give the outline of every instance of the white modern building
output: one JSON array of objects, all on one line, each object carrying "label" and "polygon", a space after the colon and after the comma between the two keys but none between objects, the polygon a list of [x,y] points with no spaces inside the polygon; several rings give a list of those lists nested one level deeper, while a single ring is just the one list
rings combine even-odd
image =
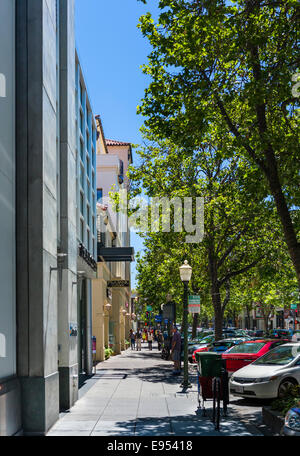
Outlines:
[{"label": "white modern building", "polygon": [[0,273],[1,287],[0,310],[0,436],[20,434],[44,435],[58,419],[60,411],[68,409],[77,401],[79,373],[83,370],[88,373],[91,365],[91,279],[96,276],[96,126],[84,84],[82,94],[78,91],[83,80],[75,50],[75,0],[0,0],[0,233]]},{"label": "white modern building", "polygon": [[96,223],[97,219],[96,208],[96,142],[97,130],[90,100],[88,94],[83,73],[77,51],[76,53],[76,138],[77,142],[76,159],[76,183],[77,205],[76,217],[77,219],[77,246],[78,250],[77,263],[78,277],[77,281],[78,285],[78,320],[77,318],[79,376],[90,375],[93,367],[92,350],[92,280],[97,277],[97,238]]}]

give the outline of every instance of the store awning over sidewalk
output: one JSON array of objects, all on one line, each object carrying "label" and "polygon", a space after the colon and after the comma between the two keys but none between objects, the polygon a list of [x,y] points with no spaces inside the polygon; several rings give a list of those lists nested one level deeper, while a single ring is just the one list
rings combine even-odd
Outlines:
[{"label": "store awning over sidewalk", "polygon": [[134,260],[134,248],[132,247],[103,247],[98,244],[98,261],[111,262],[133,262]]}]

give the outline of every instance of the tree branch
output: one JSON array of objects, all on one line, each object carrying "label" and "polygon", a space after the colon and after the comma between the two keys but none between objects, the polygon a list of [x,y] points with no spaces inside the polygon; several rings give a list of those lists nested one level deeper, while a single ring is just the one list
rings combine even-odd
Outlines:
[{"label": "tree branch", "polygon": [[221,280],[220,279],[219,284],[220,286],[227,282],[230,278],[234,277],[243,273],[247,271],[257,265],[264,257],[262,255],[261,257],[254,261],[252,263],[241,269],[236,271],[230,272]]},{"label": "tree branch", "polygon": [[217,264],[217,268],[220,268],[228,256],[233,250],[236,246],[238,241],[240,240],[241,236],[247,232],[248,228],[246,227],[245,229],[240,232],[232,243],[227,249]]}]

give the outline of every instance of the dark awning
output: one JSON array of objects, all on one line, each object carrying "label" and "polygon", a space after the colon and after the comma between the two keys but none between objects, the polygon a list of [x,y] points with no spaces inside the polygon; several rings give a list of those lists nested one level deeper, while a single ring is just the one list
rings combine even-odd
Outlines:
[{"label": "dark awning", "polygon": [[134,260],[134,248],[130,247],[102,247],[102,246],[98,244],[98,257],[99,261],[112,262],[133,262]]}]

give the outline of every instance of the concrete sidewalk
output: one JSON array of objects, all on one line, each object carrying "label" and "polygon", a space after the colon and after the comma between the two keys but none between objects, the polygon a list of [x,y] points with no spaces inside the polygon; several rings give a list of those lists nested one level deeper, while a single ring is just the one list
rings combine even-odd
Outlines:
[{"label": "concrete sidewalk", "polygon": [[[151,351],[143,347],[141,352],[128,350],[124,353],[99,364],[90,389],[77,402],[74,407],[57,422],[47,435],[52,436],[168,436],[214,436],[225,435],[248,436],[261,434],[241,422],[235,411],[229,407],[229,416],[221,419],[220,432],[216,431],[209,417],[204,417],[198,412],[197,385],[195,370],[191,369],[191,379],[193,386],[186,394],[180,386],[182,377],[172,377],[172,370],[173,363],[162,360],[157,349]],[[206,403],[209,416],[211,412],[211,400]]]}]

